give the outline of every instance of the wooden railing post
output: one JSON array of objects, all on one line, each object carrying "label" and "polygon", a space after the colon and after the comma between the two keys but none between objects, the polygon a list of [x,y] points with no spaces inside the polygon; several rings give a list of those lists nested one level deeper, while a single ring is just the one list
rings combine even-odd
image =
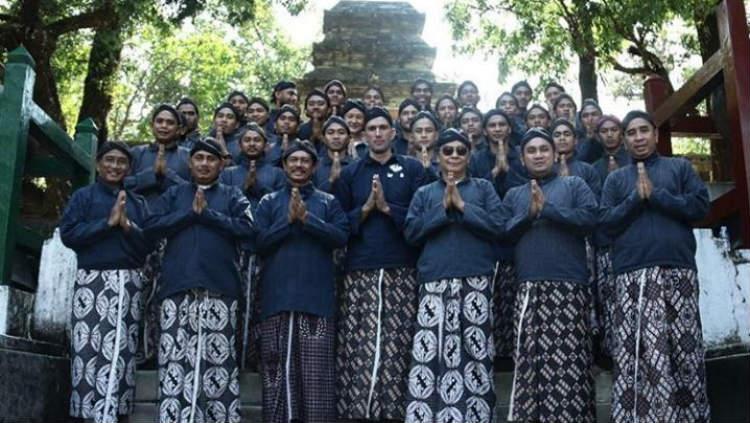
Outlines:
[{"label": "wooden railing post", "polygon": [[727,51],[723,72],[726,97],[726,108],[729,126],[732,157],[732,169],[740,214],[740,229],[745,247],[750,247],[750,46],[745,9],[742,0],[725,0],[717,7],[717,20],[721,47]]},{"label": "wooden railing post", "polygon": [[[647,111],[651,113],[657,110],[660,105],[672,94],[668,83],[663,77],[653,74],[648,77],[644,83],[644,99]],[[671,131],[669,121],[665,121],[659,128],[659,136],[657,148],[660,154],[668,156],[672,156]]]},{"label": "wooden railing post", "polygon": [[92,118],[87,118],[76,125],[76,133],[74,139],[75,144],[90,155],[91,159],[91,171],[87,173],[77,172],[72,182],[72,185],[74,190],[80,187],[85,186],[94,182],[96,174],[95,169],[95,160],[98,138],[97,140],[98,129]]},{"label": "wooden railing post", "polygon": [[0,157],[0,284],[6,284],[10,279],[16,240],[16,226],[18,221],[20,208],[22,181],[26,156],[30,106],[33,100],[33,90],[35,79],[35,62],[27,50],[22,46],[9,53],[4,78],[5,85],[0,100],[0,149],[3,153]]}]

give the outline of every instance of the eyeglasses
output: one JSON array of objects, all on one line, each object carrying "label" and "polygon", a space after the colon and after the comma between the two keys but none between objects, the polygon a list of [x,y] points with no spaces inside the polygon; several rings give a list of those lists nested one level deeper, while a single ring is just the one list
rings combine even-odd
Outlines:
[{"label": "eyeglasses", "polygon": [[445,146],[441,148],[441,153],[445,156],[452,156],[455,152],[457,155],[462,157],[467,155],[469,151],[467,147],[463,146],[454,147],[452,146]]}]

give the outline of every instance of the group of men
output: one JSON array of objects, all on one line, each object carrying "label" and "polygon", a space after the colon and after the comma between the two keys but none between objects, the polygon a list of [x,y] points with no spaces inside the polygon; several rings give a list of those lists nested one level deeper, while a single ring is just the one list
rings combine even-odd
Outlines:
[{"label": "group of men", "polygon": [[704,217],[709,207],[708,192],[688,161],[657,154],[658,130],[648,112],[630,111],[622,120],[604,113],[594,100],[584,100],[581,109],[563,87],[552,82],[543,89],[547,105],[531,104],[533,89],[524,80],[499,97],[494,110],[478,110],[479,88],[470,80],[433,102],[433,83],[419,78],[392,117],[381,89],[370,87],[354,100],[338,79],[306,94],[301,106],[295,84],[285,80],[275,85],[271,102],[236,91],[213,111],[213,126],[205,137],[198,128],[199,106],[189,98],[155,108],[150,120],[155,142],[131,148],[120,142],[103,142],[97,153],[98,182],[73,193],[60,224],[62,241],[79,256],[72,314],[70,416],[102,422],[126,421],[133,408],[136,360],[155,355],[159,370],[159,422],[240,422],[240,371],[256,355],[262,379],[264,422],[404,421],[409,422],[492,422],[495,415],[494,367],[498,357],[511,357],[515,366],[508,421],[595,422],[593,369],[594,353],[610,356],[613,363],[612,422],[709,422],[692,223]]}]

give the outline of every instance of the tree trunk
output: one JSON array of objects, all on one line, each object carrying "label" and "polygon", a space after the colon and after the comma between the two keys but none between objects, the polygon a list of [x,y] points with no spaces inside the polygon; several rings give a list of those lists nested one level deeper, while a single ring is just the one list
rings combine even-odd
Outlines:
[{"label": "tree trunk", "polygon": [[581,92],[581,100],[588,99],[593,99],[598,101],[598,95],[596,65],[596,57],[580,54],[579,57],[579,85]]},{"label": "tree trunk", "polygon": [[114,19],[112,25],[98,30],[94,37],[90,54],[87,74],[84,84],[84,95],[78,117],[78,121],[91,117],[99,129],[99,143],[104,142],[108,138],[107,117],[113,106],[112,90],[120,63],[124,36],[123,31],[118,19]]}]

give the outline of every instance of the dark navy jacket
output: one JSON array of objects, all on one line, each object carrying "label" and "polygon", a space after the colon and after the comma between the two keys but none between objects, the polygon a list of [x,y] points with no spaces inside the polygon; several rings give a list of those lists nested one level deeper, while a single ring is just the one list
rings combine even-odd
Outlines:
[{"label": "dark navy jacket", "polygon": [[[250,203],[254,212],[259,202],[264,195],[275,191],[282,188],[286,185],[286,176],[283,170],[273,165],[262,159],[256,161],[256,181],[254,186],[249,191],[244,192]],[[242,191],[249,168],[249,162],[243,154],[238,165],[227,168],[223,170],[220,176],[219,181],[224,184],[236,187]]]},{"label": "dark navy jacket", "polygon": [[199,129],[196,129],[191,132],[187,134],[186,133],[178,143],[179,146],[184,148],[190,150],[195,143],[202,138]]},{"label": "dark navy jacket", "polygon": [[655,153],[645,160],[645,166],[653,186],[652,194],[647,201],[641,200],[637,192],[636,183],[638,178],[636,165],[632,164],[612,172],[605,182],[601,200],[600,223],[613,239],[612,251],[613,269],[618,274],[652,266],[665,266],[696,269],[695,258],[696,245],[691,224],[705,217],[710,207],[708,192],[705,185],[694,171],[689,161],[681,158],[662,157]]},{"label": "dark navy jacket", "polygon": [[404,137],[402,133],[399,132],[393,142],[392,147],[395,154],[400,155],[408,155],[409,149],[409,141]]},{"label": "dark navy jacket", "polygon": [[[469,165],[469,172],[472,177],[481,178],[491,181],[493,179],[492,174],[492,170],[495,166],[496,160],[496,155],[492,152],[491,148],[484,148],[472,152],[472,154]],[[507,150],[507,160],[510,168],[512,168],[517,172],[522,172],[524,168],[520,160],[520,155],[517,148],[509,146]]]},{"label": "dark navy jacket", "polygon": [[496,261],[495,242],[504,232],[505,216],[503,205],[490,182],[479,178],[466,178],[456,185],[465,204],[463,214],[453,209],[447,212],[442,204],[446,183],[441,179],[422,187],[416,192],[409,208],[405,224],[405,236],[408,242],[422,248],[417,266],[419,283],[435,281],[445,278],[457,278],[492,274]]},{"label": "dark navy jacket", "polygon": [[298,311],[325,317],[333,317],[335,309],[333,250],[345,246],[348,238],[348,220],[338,201],[332,195],[313,188],[312,184],[307,184],[300,192],[308,213],[305,223],[296,222],[290,225],[288,220],[290,191],[289,186],[263,197],[258,207],[257,216],[258,233],[256,242],[263,261],[261,281],[261,317],[266,318],[284,311]]},{"label": "dark navy jacket", "polygon": [[142,196],[127,191],[126,212],[132,226],[129,232],[125,233],[119,226],[110,227],[107,222],[118,195],[119,189],[114,189],[100,182],[90,185],[77,190],[69,200],[59,225],[62,242],[69,248],[73,249],[77,255],[78,267],[82,269],[95,270],[134,269],[142,267],[146,256],[152,249],[143,234],[142,227],[148,213],[147,203]]},{"label": "dark navy jacket", "polygon": [[137,146],[130,150],[133,157],[130,176],[125,178],[124,183],[125,188],[144,196],[150,203],[171,186],[184,183],[190,181],[189,158],[189,150],[173,144],[165,149],[165,154],[167,169],[164,176],[157,177],[154,172],[154,166],[158,152],[158,144],[154,142],[150,144]]},{"label": "dark navy jacket", "polygon": [[[319,156],[319,159],[316,170],[313,177],[313,183],[315,187],[325,192],[331,193],[335,192],[329,181],[330,173],[333,161],[329,156],[327,152],[323,152],[323,154]],[[342,170],[352,161],[345,155],[340,160],[341,162]]]},{"label": "dark navy jacket", "polygon": [[[584,180],[596,197],[597,201],[600,196],[602,181],[598,173],[590,164],[577,159],[577,155],[568,160],[567,164],[570,176],[577,176]],[[556,173],[559,169],[559,164],[555,163],[555,169]]]},{"label": "dark navy jacket", "polygon": [[[394,154],[388,162],[381,164],[368,156],[356,161],[343,169],[339,180],[335,185],[336,195],[349,218],[351,232],[347,253],[347,270],[356,270],[405,267],[414,267],[416,261],[417,251],[407,244],[403,236],[404,223],[410,202],[417,189],[425,183],[425,171],[422,165],[414,158]],[[375,174],[379,175],[386,200],[390,208],[390,215],[386,215],[374,208],[365,221],[360,222],[362,207],[370,194],[372,179]]]},{"label": "dark navy jacket", "polygon": [[[592,165],[599,175],[602,182],[605,181],[609,173],[609,155],[605,154],[605,155],[592,164]],[[611,244],[612,241],[610,237],[606,235],[606,232],[600,225],[594,233],[593,240],[596,247],[601,248],[608,248]],[[614,155],[618,168],[625,167],[631,163],[631,159],[629,154],[624,146],[621,146]]]},{"label": "dark navy jacket", "polygon": [[585,134],[580,136],[576,147],[577,159],[587,163],[592,163],[599,159],[604,154],[604,150],[600,142],[595,138],[589,138]]},{"label": "dark navy jacket", "polygon": [[204,190],[207,206],[201,214],[196,214],[192,208],[197,186],[192,183],[174,186],[167,190],[151,207],[151,212],[145,224],[145,231],[152,239],[167,238],[167,244],[162,263],[162,270],[158,294],[161,299],[192,288],[201,288],[233,298],[240,297],[240,282],[238,270],[238,244],[255,235],[250,203],[238,188],[217,183]]},{"label": "dark navy jacket", "polygon": [[590,189],[582,179],[574,176],[559,177],[554,173],[546,178],[538,181],[546,199],[539,218],[529,216],[530,196],[530,184],[512,188],[507,194],[504,200],[505,205],[511,209],[511,216],[506,224],[507,236],[517,240],[515,252],[516,273],[518,281],[536,281],[551,280],[587,283],[589,279],[586,258],[585,238],[594,228],[597,222],[597,201]]},{"label": "dark navy jacket", "polygon": [[[592,164],[592,165],[599,175],[603,184],[609,174],[609,159],[610,155],[604,153],[604,155]],[[614,157],[617,164],[618,168],[628,166],[631,162],[631,158],[626,148],[622,145],[615,153]]]}]

